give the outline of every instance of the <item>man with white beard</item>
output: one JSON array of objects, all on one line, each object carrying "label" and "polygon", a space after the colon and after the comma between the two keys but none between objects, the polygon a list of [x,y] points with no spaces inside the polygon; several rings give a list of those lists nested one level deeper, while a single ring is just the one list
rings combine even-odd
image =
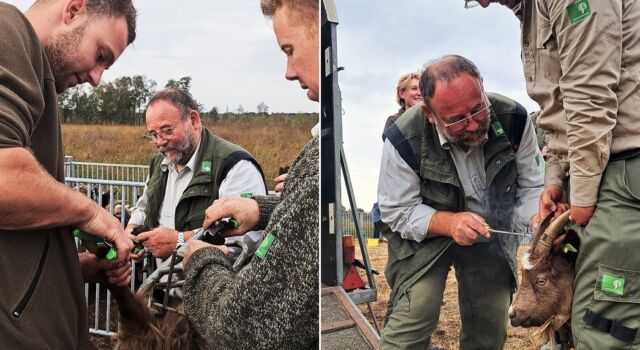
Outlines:
[{"label": "man with white beard", "polygon": [[[126,230],[129,234],[137,226],[144,225],[148,231],[139,234],[133,239],[143,243],[146,249],[155,257],[164,259],[170,256],[173,251],[193,235],[193,230],[202,227],[206,208],[219,198],[227,196],[240,196],[243,192],[258,195],[266,195],[266,188],[261,167],[255,159],[244,149],[213,134],[202,125],[197,104],[187,92],[177,89],[166,89],[157,93],[151,98],[146,111],[146,123],[148,131],[143,136],[161,152],[151,162],[149,175],[144,192],[137,204]],[[254,231],[247,233],[246,241],[250,247],[256,247],[261,238],[261,232]],[[229,255],[232,259],[239,253],[232,248]],[[133,259],[141,259],[145,253],[140,251]]]}]

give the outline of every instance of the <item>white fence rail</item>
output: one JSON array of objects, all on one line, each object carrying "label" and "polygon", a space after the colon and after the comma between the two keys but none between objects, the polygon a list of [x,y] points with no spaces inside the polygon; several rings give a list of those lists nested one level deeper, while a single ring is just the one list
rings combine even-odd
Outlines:
[{"label": "white fence rail", "polygon": [[115,164],[103,163],[81,162],[75,162],[71,156],[65,156],[65,177],[69,177],[87,179],[94,179],[120,181],[141,182],[145,181],[150,167],[143,165]]},{"label": "white fence rail", "polygon": [[[144,182],[147,176],[148,167],[137,165],[107,164],[79,162],[73,162],[68,159],[65,163],[65,183],[69,186],[84,193],[100,205],[119,218],[124,227],[127,219],[126,210],[122,210],[122,206],[134,207],[144,188]],[[111,319],[113,304],[111,294],[105,287],[95,283],[91,284],[85,283],[85,296],[87,304],[93,314],[93,323],[90,319],[90,327],[89,332],[96,335],[111,336],[117,331],[117,321]],[[136,275],[142,273],[141,264],[147,264],[149,259],[145,259],[145,263],[138,263],[132,262],[132,275],[131,290],[135,290],[134,282],[146,279],[147,271],[141,276]]]}]

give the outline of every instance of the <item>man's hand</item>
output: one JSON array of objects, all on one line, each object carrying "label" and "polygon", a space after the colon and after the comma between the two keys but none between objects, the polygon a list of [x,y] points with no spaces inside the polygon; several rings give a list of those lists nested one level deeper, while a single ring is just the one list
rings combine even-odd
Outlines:
[{"label": "man's hand", "polygon": [[596,208],[595,206],[582,207],[573,205],[571,208],[570,219],[571,220],[582,226],[586,226],[589,222]]},{"label": "man's hand", "polygon": [[136,236],[136,240],[142,243],[149,252],[155,257],[164,259],[170,256],[176,248],[178,232],[176,230],[164,227],[159,227],[149,231],[143,232]]},{"label": "man's hand", "polygon": [[109,282],[113,284],[125,287],[128,286],[131,280],[131,265],[127,262],[122,262],[108,261],[105,259],[98,259],[93,253],[87,252],[79,253],[79,259],[84,281],[89,283],[100,282],[97,275],[100,270],[104,270],[106,276]]},{"label": "man's hand", "polygon": [[[92,208],[94,212],[91,220],[77,225],[79,229],[92,235],[100,237],[114,244],[117,250],[117,259],[112,262],[124,262],[128,263],[131,249],[133,248],[133,243],[122,227],[120,221],[104,209],[95,204]],[[92,246],[88,244],[87,248],[91,250]]]},{"label": "man's hand", "polygon": [[[131,224],[129,224],[125,229],[125,231],[133,241],[139,242],[138,236],[137,236],[133,234],[133,230],[139,226],[141,225]],[[146,255],[146,251],[145,249],[141,249],[137,254],[135,253],[131,253],[131,260],[133,260],[139,262],[143,260]]]},{"label": "man's hand", "polygon": [[288,173],[286,173],[276,177],[274,180],[275,185],[274,190],[278,195],[283,191],[285,182],[288,176]]},{"label": "man's hand", "polygon": [[200,240],[190,240],[187,244],[183,253],[183,266],[186,266],[189,259],[192,254],[196,251],[202,248],[209,247],[214,247],[218,249],[227,257],[229,251],[227,246],[223,245],[219,246],[220,245],[213,245]]},{"label": "man's hand", "polygon": [[539,214],[540,218],[544,218],[550,212],[555,212],[554,217],[558,216],[569,208],[568,203],[567,196],[567,192],[558,185],[550,185],[546,186],[540,196],[539,203]]},{"label": "man's hand", "polygon": [[257,202],[253,199],[234,197],[227,197],[216,200],[206,211],[203,226],[206,229],[219,220],[226,217],[234,217],[240,225],[237,229],[223,232],[225,236],[236,236],[244,234],[252,229],[257,225],[259,218],[259,208]]},{"label": "man's hand", "polygon": [[454,213],[451,217],[448,230],[450,237],[458,244],[462,246],[470,246],[480,237],[490,238],[490,234],[488,230],[489,227],[483,218],[474,213],[468,212],[462,212],[458,213]]}]

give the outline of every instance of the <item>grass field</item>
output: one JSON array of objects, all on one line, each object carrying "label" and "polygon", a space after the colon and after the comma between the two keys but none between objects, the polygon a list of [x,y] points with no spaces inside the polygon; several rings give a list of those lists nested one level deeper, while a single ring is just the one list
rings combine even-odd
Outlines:
[{"label": "grass field", "polygon": [[[302,148],[311,137],[310,130],[317,122],[317,118],[307,117],[275,117],[273,118],[256,117],[252,118],[227,118],[214,124],[206,125],[213,133],[248,150],[260,163],[264,172],[268,188],[273,189],[273,180],[277,175],[278,168],[290,165]],[[152,157],[157,154],[155,147],[147,142],[142,136],[147,129],[143,126],[97,125],[80,125],[64,124],[63,129],[63,139],[65,147],[65,154],[73,156],[74,161],[127,164],[135,164],[148,165]]]},{"label": "grass field", "polygon": [[[460,315],[458,310],[457,293],[457,284],[455,278],[454,271],[451,270],[447,279],[444,295],[444,302],[441,308],[441,313],[438,326],[432,337],[432,343],[440,346],[448,350],[454,350],[458,349],[458,339],[460,328]],[[390,290],[384,276],[384,269],[387,259],[387,244],[383,243],[373,247],[368,247],[368,254],[371,260],[372,267],[380,271],[380,275],[374,277],[378,291],[377,292],[377,301],[372,303],[372,308],[375,315],[378,326],[382,329],[385,315],[387,307]],[[504,349],[507,350],[536,350],[540,348],[535,345],[535,341],[532,335],[533,329],[514,328],[508,325],[508,337]],[[372,325],[372,320],[366,304],[359,306],[361,311],[369,320]],[[519,251],[519,257],[528,249],[528,246],[522,246]],[[366,281],[366,276],[361,271],[361,274]],[[360,249],[356,249],[358,254]]]}]

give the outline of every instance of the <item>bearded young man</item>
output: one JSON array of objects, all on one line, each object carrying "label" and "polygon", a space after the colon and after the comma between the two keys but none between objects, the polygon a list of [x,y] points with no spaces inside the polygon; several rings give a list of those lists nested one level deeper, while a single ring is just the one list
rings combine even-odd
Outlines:
[{"label": "bearded young man", "polygon": [[451,266],[455,267],[462,324],[459,349],[500,349],[505,344],[508,309],[516,281],[516,252],[519,242],[516,236],[490,234],[489,228],[512,231],[514,220],[522,227],[527,226],[537,210],[537,200],[542,190],[544,163],[537,146],[534,128],[524,108],[514,101],[501,95],[484,93],[480,72],[472,62],[461,56],[449,55],[428,63],[419,81],[423,102],[410,108],[392,125],[386,129],[379,180],[378,196],[383,228],[382,233],[388,241],[389,251],[385,274],[391,290],[384,331],[381,338],[381,349],[426,349],[437,324],[447,275]]},{"label": "bearded young man", "polygon": [[[215,135],[202,125],[197,104],[189,94],[179,89],[167,89],[157,93],[150,99],[146,112],[146,123],[148,131],[145,136],[161,153],[152,160],[149,177],[142,195],[138,202],[127,227],[129,234],[137,226],[143,225],[150,230],[139,234],[135,239],[141,242],[155,257],[164,259],[193,235],[193,230],[202,227],[206,209],[218,198],[230,196],[239,196],[243,193],[251,193],[255,195],[266,195],[266,187],[261,167],[255,159],[244,149]],[[245,234],[244,241],[250,249],[255,250],[263,234],[257,230]],[[236,257],[239,252],[234,248],[221,247],[230,251],[229,257]],[[141,252],[133,258],[138,259],[144,257],[145,252]]]},{"label": "bearded young man", "polygon": [[[128,260],[132,243],[116,218],[84,195],[64,185],[63,148],[60,121],[58,117],[57,94],[78,84],[88,82],[95,86],[99,84],[102,74],[122,53],[135,38],[136,11],[130,1],[74,0],[39,0],[24,15],[11,5],[0,3],[0,124],[0,274],[4,286],[0,289],[0,347],[4,349],[75,349],[88,347],[88,323],[82,281],[91,279],[99,269],[107,269],[107,275],[112,283],[128,285],[130,272]],[[77,254],[75,242],[71,232],[72,226],[113,242],[118,249],[118,260],[112,263],[101,262],[91,253]]]}]

